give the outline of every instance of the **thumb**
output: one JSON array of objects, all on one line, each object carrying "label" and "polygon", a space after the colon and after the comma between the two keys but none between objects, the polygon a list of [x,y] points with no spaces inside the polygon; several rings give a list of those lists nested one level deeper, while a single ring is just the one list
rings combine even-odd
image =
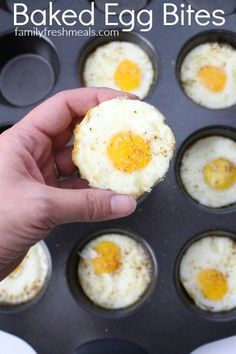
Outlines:
[{"label": "thumb", "polygon": [[50,205],[48,218],[52,218],[53,223],[58,224],[81,221],[96,221],[114,219],[126,216],[134,212],[137,204],[133,197],[126,195],[119,195],[109,191],[103,190],[89,189],[73,190],[59,189],[51,187],[47,187],[49,191],[48,195]]}]

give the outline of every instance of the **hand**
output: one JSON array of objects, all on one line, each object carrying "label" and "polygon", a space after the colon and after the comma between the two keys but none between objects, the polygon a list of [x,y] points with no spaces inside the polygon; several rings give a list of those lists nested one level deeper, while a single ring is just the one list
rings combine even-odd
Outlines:
[{"label": "hand", "polygon": [[[77,122],[82,120],[88,110],[101,102],[115,97],[127,95],[116,91],[105,89],[77,89],[60,93],[45,102],[32,111],[23,119],[12,128],[0,135],[0,198],[1,202],[0,209],[0,279],[10,273],[23,259],[30,247],[45,237],[55,225],[68,222],[87,221],[95,221],[123,217],[133,212],[137,206],[135,201],[131,196],[117,195],[110,191],[89,189],[86,182],[72,176],[76,170],[71,158],[72,147],[66,145],[71,139],[73,128]],[[59,175],[70,177],[65,180],[57,180],[57,170],[61,171]]]}]

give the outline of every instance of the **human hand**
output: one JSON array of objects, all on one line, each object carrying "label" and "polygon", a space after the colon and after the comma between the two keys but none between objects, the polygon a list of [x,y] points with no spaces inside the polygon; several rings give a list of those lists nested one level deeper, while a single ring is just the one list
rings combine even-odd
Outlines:
[{"label": "human hand", "polygon": [[[55,225],[68,222],[85,221],[96,221],[123,217],[132,213],[136,207],[136,201],[131,196],[117,195],[110,191],[89,189],[86,182],[73,175],[76,170],[71,158],[72,147],[65,145],[70,141],[74,125],[84,117],[88,110],[103,101],[128,94],[106,89],[76,89],[57,94],[36,108],[12,128],[0,135],[0,198],[1,202],[0,211],[0,280],[10,273],[23,259],[30,247],[45,237]],[[65,180],[58,180],[58,170],[61,176],[71,177]],[[127,95],[132,99],[132,95]]]}]

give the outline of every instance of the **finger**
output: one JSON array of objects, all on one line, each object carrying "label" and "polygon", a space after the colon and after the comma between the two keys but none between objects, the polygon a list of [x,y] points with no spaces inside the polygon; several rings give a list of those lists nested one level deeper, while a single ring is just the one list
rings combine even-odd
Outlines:
[{"label": "finger", "polygon": [[67,180],[59,181],[58,183],[58,187],[64,189],[88,189],[89,187],[89,185],[87,181],[82,179],[78,178],[75,177]]},{"label": "finger", "polygon": [[54,151],[63,148],[71,139],[73,135],[73,131],[74,127],[69,126],[67,129],[58,135],[56,137],[52,138],[53,148]]},{"label": "finger", "polygon": [[125,195],[117,195],[110,191],[90,189],[74,190],[66,190],[49,187],[45,187],[47,190],[47,197],[50,204],[49,212],[53,223],[58,224],[69,222],[88,221],[96,221],[114,219],[126,216],[132,213],[136,207],[136,201],[131,196]]},{"label": "finger", "polygon": [[71,123],[73,119],[83,118],[90,108],[94,107],[104,101],[119,97],[125,97],[127,96],[132,99],[137,99],[136,96],[126,93],[109,89],[101,88],[82,88],[80,89],[75,89],[62,92],[54,96],[43,103],[30,112],[21,122],[21,124],[26,124],[34,127],[45,134],[51,137],[54,137],[63,132]]},{"label": "finger", "polygon": [[50,156],[47,161],[41,169],[41,172],[44,178],[46,184],[50,186],[56,186],[57,184],[57,168],[55,164],[54,160],[51,155]]},{"label": "finger", "polygon": [[73,164],[72,159],[72,151],[73,147],[71,146],[67,146],[65,147],[54,154],[55,161],[59,172],[61,176],[71,176],[77,169],[75,165]]}]

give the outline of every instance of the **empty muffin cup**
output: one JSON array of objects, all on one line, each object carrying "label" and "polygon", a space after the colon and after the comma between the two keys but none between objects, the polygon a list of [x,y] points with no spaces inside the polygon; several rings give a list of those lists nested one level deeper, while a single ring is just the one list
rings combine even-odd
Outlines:
[{"label": "empty muffin cup", "polygon": [[13,272],[0,282],[0,313],[5,314],[14,314],[29,309],[39,301],[45,293],[51,277],[52,269],[52,265],[51,256],[47,246],[46,246],[45,242],[41,241],[30,249],[24,259]]},{"label": "empty muffin cup", "polygon": [[236,38],[235,33],[227,31],[217,30],[211,30],[199,34],[190,39],[182,48],[178,57],[176,65],[176,75],[182,90],[191,101],[203,107],[214,110],[225,109],[236,105],[236,97],[234,93],[236,90],[236,83],[235,79],[236,71]]},{"label": "empty muffin cup", "polygon": [[[236,271],[235,257],[236,243],[236,235],[228,231],[212,230],[196,236],[184,245],[177,258],[175,266],[174,278],[177,292],[181,300],[191,312],[212,321],[228,321],[236,319],[236,308],[231,303],[235,295],[233,291],[234,276],[232,276]],[[219,310],[224,307],[230,310]]]},{"label": "empty muffin cup", "polygon": [[111,6],[110,9],[117,13],[120,13],[125,10],[133,10],[138,11],[144,8],[149,2],[149,0],[128,0],[130,1],[124,0],[96,0],[94,1],[97,8],[102,11],[105,12],[105,8],[106,4],[117,4],[119,5],[115,7]]},{"label": "empty muffin cup", "polygon": [[132,33],[127,33],[120,31],[119,35],[101,36],[96,37],[86,43],[79,53],[78,61],[76,63],[76,70],[78,74],[80,86],[85,86],[108,87],[114,89],[126,91],[135,94],[141,98],[147,97],[153,90],[156,85],[158,74],[158,56],[153,46],[144,38],[138,34]]},{"label": "empty muffin cup", "polygon": [[74,354],[89,354],[93,353],[100,354],[111,354],[109,353],[116,354],[147,354],[147,353],[144,349],[133,343],[125,340],[117,339],[99,339],[101,340],[97,340],[90,342],[86,343],[78,347],[74,352]]},{"label": "empty muffin cup", "polygon": [[219,10],[223,10],[226,16],[227,15],[233,13],[236,9],[236,1],[234,0],[229,0],[225,1],[219,0],[186,0],[187,3],[191,5],[194,9],[199,10],[204,9],[202,10],[207,10],[208,12],[212,14],[214,11]]},{"label": "empty muffin cup", "polygon": [[0,50],[2,54],[0,60],[0,67],[1,71],[0,80],[0,103],[13,106],[20,107],[28,106],[37,103],[48,95],[55,85],[59,71],[59,62],[56,50],[53,45],[49,40],[35,36],[15,36],[14,32],[11,32],[0,37]]},{"label": "empty muffin cup", "polygon": [[181,189],[188,198],[197,206],[204,211],[215,213],[228,213],[235,212],[236,208],[236,164],[234,150],[236,147],[236,129],[224,126],[214,126],[201,129],[194,133],[184,141],[178,152],[176,160],[175,169],[177,181]]},{"label": "empty muffin cup", "polygon": [[68,283],[73,296],[78,304],[86,310],[94,314],[102,317],[114,319],[124,317],[130,315],[144,305],[154,291],[157,279],[158,269],[154,253],[151,248],[145,240],[134,234],[123,230],[111,229],[94,233],[77,244],[70,255],[67,266],[67,273]]}]

